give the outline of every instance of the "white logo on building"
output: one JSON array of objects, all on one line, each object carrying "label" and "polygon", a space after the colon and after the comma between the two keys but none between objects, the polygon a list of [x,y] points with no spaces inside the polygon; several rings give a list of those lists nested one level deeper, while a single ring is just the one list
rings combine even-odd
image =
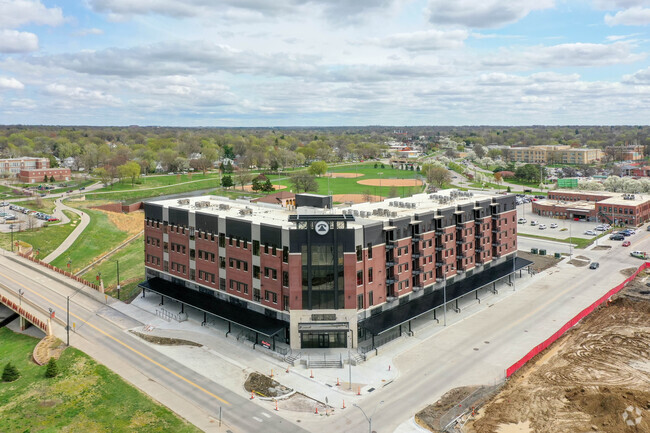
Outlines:
[{"label": "white logo on building", "polygon": [[328,233],[329,231],[329,225],[327,222],[323,221],[317,221],[315,225],[315,229],[316,233],[320,235],[324,235]]},{"label": "white logo on building", "polygon": [[638,407],[634,407],[630,405],[626,409],[622,416],[624,420],[628,426],[636,426],[640,424],[642,420],[641,411]]}]

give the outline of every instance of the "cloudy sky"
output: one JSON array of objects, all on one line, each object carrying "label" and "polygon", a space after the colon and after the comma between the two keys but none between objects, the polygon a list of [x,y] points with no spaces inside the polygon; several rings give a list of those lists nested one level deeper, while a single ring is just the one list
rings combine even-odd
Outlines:
[{"label": "cloudy sky", "polygon": [[164,125],[181,126],[487,125],[568,124],[648,124],[650,113],[650,0],[135,0],[0,0],[0,124]]}]

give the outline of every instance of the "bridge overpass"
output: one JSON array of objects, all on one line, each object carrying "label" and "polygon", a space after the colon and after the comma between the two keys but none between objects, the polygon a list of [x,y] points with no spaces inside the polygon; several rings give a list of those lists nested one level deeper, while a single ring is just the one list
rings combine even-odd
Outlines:
[{"label": "bridge overpass", "polygon": [[3,284],[0,284],[0,302],[20,316],[20,329],[24,330],[32,324],[42,330],[47,335],[52,335],[52,320],[56,320],[65,326],[63,321],[56,319],[53,314],[29,300],[24,298],[20,292],[16,292]]}]

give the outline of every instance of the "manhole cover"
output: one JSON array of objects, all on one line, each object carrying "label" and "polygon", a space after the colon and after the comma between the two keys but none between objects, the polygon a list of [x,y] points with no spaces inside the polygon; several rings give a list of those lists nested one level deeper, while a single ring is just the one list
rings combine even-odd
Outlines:
[{"label": "manhole cover", "polygon": [[490,344],[490,342],[488,341],[484,341],[485,344]]},{"label": "manhole cover", "polygon": [[474,351],[478,351],[480,349],[478,348],[473,348]]}]

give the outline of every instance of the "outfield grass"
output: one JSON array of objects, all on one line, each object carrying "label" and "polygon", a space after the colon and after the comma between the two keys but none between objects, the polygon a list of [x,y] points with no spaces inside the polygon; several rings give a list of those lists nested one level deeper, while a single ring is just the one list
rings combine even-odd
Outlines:
[{"label": "outfield grass", "polygon": [[[119,261],[120,271],[120,281],[124,281],[134,279],[144,280],[144,236],[140,236],[131,242],[121,250],[117,252],[108,259],[94,266],[81,276],[88,281],[95,283],[97,274],[100,272],[106,289],[111,289],[117,286],[117,261]],[[113,295],[112,291],[107,293]]]},{"label": "outfield grass", "polygon": [[71,268],[72,272],[76,272],[90,263],[99,256],[115,247],[128,238],[128,233],[120,230],[111,222],[106,214],[100,211],[89,209],[83,209],[91,218],[89,225],[71,246],[61,255],[50,264],[60,268],[67,269],[68,260],[71,260]]},{"label": "outfield grass", "polygon": [[22,376],[12,383],[0,383],[0,430],[4,432],[56,432],[60,431],[81,432],[116,432],[120,431],[155,432],[199,432],[196,428],[173,414],[170,410],[153,401],[147,396],[125,382],[117,375],[74,348],[66,348],[58,362],[59,376],[49,379],[44,377],[46,367],[35,364],[30,358],[38,339],[15,333],[5,328],[0,328],[0,357],[3,369],[6,362],[12,362]]},{"label": "outfield grass", "polygon": [[113,191],[105,189],[97,190],[99,191],[86,194],[86,199],[91,200],[131,201],[164,195],[176,194],[198,190],[205,189],[215,188],[219,186],[219,180],[215,177],[206,179],[202,179],[195,181],[175,184],[152,187],[156,189],[140,189],[133,191]]},{"label": "outfield grass", "polygon": [[[64,211],[71,221],[71,223],[59,225],[55,225],[19,232],[14,232],[13,237],[14,241],[23,241],[33,246],[34,250],[40,249],[40,254],[37,256],[42,259],[56,249],[69,235],[76,227],[73,223],[78,224],[80,218],[75,214],[68,211]],[[11,233],[0,233],[0,247],[7,250],[11,250]]]}]

